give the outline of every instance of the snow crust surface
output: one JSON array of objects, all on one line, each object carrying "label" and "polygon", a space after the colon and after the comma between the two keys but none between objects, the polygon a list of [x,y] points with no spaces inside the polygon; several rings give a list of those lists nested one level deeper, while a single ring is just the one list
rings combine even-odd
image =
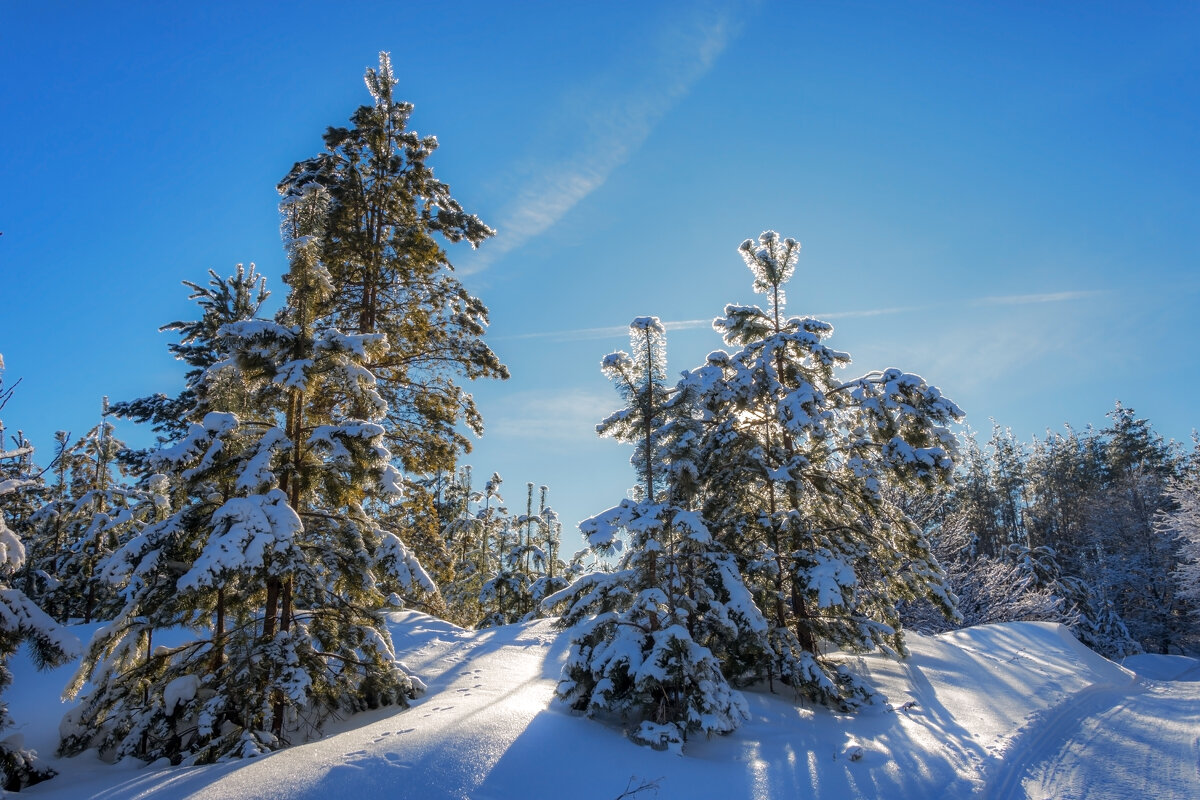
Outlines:
[{"label": "snow crust surface", "polygon": [[15,687],[7,694],[19,734],[62,774],[23,793],[31,798],[165,800],[319,799],[570,798],[609,800],[648,781],[658,788],[636,795],[640,798],[951,798],[1131,797],[1200,798],[1200,683],[1196,660],[1143,656],[1119,667],[1082,646],[1061,626],[1041,622],[984,626],[934,637],[910,636],[911,658],[900,662],[876,655],[846,658],[848,666],[889,697],[888,707],[849,715],[795,704],[786,694],[746,691],[750,719],[732,735],[689,740],[680,754],[635,745],[619,727],[575,716],[552,699],[568,644],[548,620],[471,632],[409,610],[387,614],[400,658],[429,688],[408,710],[380,709],[338,722],[319,740],[264,757],[201,767],[103,763],[91,752],[72,759],[53,759],[57,722],[66,706],[56,698],[73,665],[43,674],[34,673],[24,652],[14,659]]}]

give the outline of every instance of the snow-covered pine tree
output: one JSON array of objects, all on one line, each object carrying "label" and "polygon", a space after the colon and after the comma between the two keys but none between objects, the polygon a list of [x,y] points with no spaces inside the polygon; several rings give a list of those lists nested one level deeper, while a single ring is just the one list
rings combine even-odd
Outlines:
[{"label": "snow-covered pine tree", "polygon": [[[205,409],[213,406],[206,393],[215,392],[222,396],[221,405],[227,406],[238,401],[234,396],[242,387],[213,385],[214,378],[204,373],[220,358],[219,331],[224,324],[255,319],[268,296],[265,277],[259,275],[253,263],[247,269],[239,263],[233,275],[222,277],[211,269],[207,286],[186,279],[183,283],[190,291],[188,299],[196,302],[201,314],[197,320],[174,321],[163,326],[158,330],[178,334],[179,340],[166,346],[173,356],[188,366],[182,390],[173,398],[161,393],[137,399],[112,404],[111,413],[115,416],[149,424],[159,435],[159,445],[173,443],[186,435],[191,424],[198,423]],[[145,452],[124,453],[121,457],[136,462],[145,460]],[[239,405],[244,406],[248,400],[244,397]]]},{"label": "snow-covered pine tree", "polygon": [[[1165,443],[1146,422],[1118,403],[1109,428],[1054,431],[1026,446],[997,424],[985,450],[967,436],[960,476],[937,523],[943,535],[937,545],[967,621],[1033,618],[1055,619],[1069,625],[1080,640],[1110,658],[1118,658],[1146,647],[1177,647],[1188,635],[1181,603],[1168,576],[1179,558],[1177,544],[1154,527],[1153,518],[1173,505],[1166,488],[1181,464],[1173,443]],[[1038,594],[1052,597],[1058,609],[1048,614],[1044,602],[1036,602]],[[945,549],[957,541],[962,552]],[[965,531],[965,540],[946,531]]]},{"label": "snow-covered pine tree", "polygon": [[1108,416],[1112,423],[1099,433],[1103,437],[1105,493],[1090,509],[1091,549],[1083,554],[1090,563],[1082,574],[1095,577],[1091,582],[1098,612],[1106,602],[1128,627],[1142,648],[1161,653],[1178,652],[1194,634],[1194,626],[1189,623],[1185,600],[1176,595],[1176,583],[1170,577],[1180,559],[1178,540],[1161,532],[1154,521],[1176,505],[1169,491],[1180,472],[1182,460],[1177,444],[1164,441],[1147,420],[1138,418],[1133,410],[1118,402]]},{"label": "snow-covered pine tree", "polygon": [[54,454],[48,470],[51,479],[45,486],[43,502],[30,517],[28,534],[25,540],[26,560],[21,581],[22,590],[55,619],[65,619],[66,609],[60,614],[49,601],[48,594],[59,586],[58,571],[66,540],[65,518],[74,503],[70,495],[69,472],[69,432],[56,430]]},{"label": "snow-covered pine tree", "polygon": [[979,444],[973,431],[969,430],[962,438],[961,455],[957,479],[950,498],[951,512],[972,533],[971,556],[999,557],[1006,553],[1011,544],[1029,545],[1029,539],[1025,524],[1025,473],[1028,460],[1023,446],[1008,429],[1003,429],[993,421],[993,432],[988,442],[986,452]]},{"label": "snow-covered pine tree", "polygon": [[612,715],[635,726],[636,740],[657,747],[678,747],[690,733],[729,733],[748,715],[743,698],[726,681],[717,658],[704,642],[736,639],[738,624],[765,630],[765,623],[743,587],[732,560],[716,546],[699,515],[685,507],[686,490],[678,490],[667,460],[686,462],[680,447],[692,438],[671,435],[671,421],[692,411],[687,405],[674,404],[665,383],[665,329],[656,317],[638,317],[630,325],[633,356],[620,351],[605,357],[601,366],[627,404],[597,426],[598,432],[635,445],[631,461],[638,478],[635,496],[580,524],[592,548],[605,553],[624,551],[616,571],[587,574],[543,603],[547,609],[566,607],[559,624],[570,631],[571,649],[556,693],[561,700],[591,715]]},{"label": "snow-covered pine tree", "polygon": [[45,470],[36,467],[33,461],[34,446],[19,429],[14,435],[7,432],[0,420],[0,450],[21,454],[8,459],[0,459],[0,484],[13,479],[18,481],[22,489],[9,495],[1,512],[7,528],[21,540],[25,550],[25,559],[21,567],[8,576],[10,584],[20,589],[42,608],[39,590],[46,584],[37,577],[38,564],[32,557],[38,546],[38,510],[44,503],[49,489],[45,480]]},{"label": "snow-covered pine tree", "polygon": [[568,582],[565,576],[566,566],[559,558],[562,526],[556,511],[546,503],[549,486],[541,485],[539,491],[539,507],[537,518],[540,522],[540,535],[537,545],[542,557],[540,573],[535,576],[530,587],[531,615],[540,613],[541,604],[544,599],[567,586]]},{"label": "snow-covered pine tree", "polygon": [[[337,289],[318,258],[316,244],[325,215],[323,190],[315,185],[283,201],[284,233],[290,260],[288,301],[275,320],[234,321],[219,328],[220,357],[203,374],[205,404],[238,406],[236,412],[209,410],[178,444],[150,457],[153,465],[184,483],[188,504],[116,553],[106,568],[110,579],[125,586],[125,608],[115,622],[98,633],[73,684],[75,692],[90,678],[93,688],[69,720],[64,752],[98,746],[106,755],[203,761],[270,750],[319,726],[326,713],[407,701],[415,686],[395,662],[389,634],[380,616],[387,582],[433,590],[433,584],[398,538],[382,529],[365,507],[398,496],[401,482],[382,439],[386,406],[364,361],[387,345],[382,335],[347,335],[331,325],[328,302]],[[153,631],[173,627],[192,628],[199,636],[177,647],[152,648]],[[211,389],[239,386],[233,397]]]},{"label": "snow-covered pine tree", "polygon": [[993,544],[989,554],[999,554],[1008,546],[1030,543],[1024,520],[1027,458],[1022,443],[1018,441],[1010,429],[1001,427],[993,421],[993,432],[989,442],[993,467],[993,482],[996,491],[998,520],[1000,528],[1007,536]]},{"label": "snow-covered pine tree", "polygon": [[[192,580],[182,591],[178,582],[201,557],[217,527],[216,511],[247,491],[237,485],[242,463],[255,455],[253,435],[273,425],[255,409],[256,390],[230,371],[209,371],[228,354],[221,326],[253,317],[267,296],[264,278],[238,265],[234,275],[223,279],[210,269],[208,286],[184,280],[201,313],[197,320],[173,322],[160,328],[179,333],[181,341],[167,345],[170,352],[189,366],[183,390],[173,398],[160,394],[113,406],[113,413],[151,424],[159,434],[160,449],[136,453],[122,452],[139,472],[146,527],[108,558],[97,575],[100,584],[118,592],[121,606],[115,618],[95,635],[69,691],[78,691],[88,676],[101,676],[65,723],[60,751],[71,754],[95,745],[106,755],[180,758],[189,746],[195,758],[233,752],[241,742],[242,723],[255,715],[242,709],[262,702],[254,694],[259,676],[254,670],[237,671],[228,665],[242,663],[230,654],[256,655],[251,643],[260,617],[255,565],[239,564],[231,551],[221,568],[225,582],[216,588]],[[174,731],[196,721],[184,705],[166,702],[166,686],[192,687],[214,700],[207,710],[209,727],[178,736]],[[45,523],[53,536],[64,526],[75,503],[63,492],[59,505],[47,504]],[[153,647],[155,631],[179,626],[192,629],[193,637],[170,649]],[[232,536],[218,537],[224,547],[261,546],[261,537],[234,544],[252,525],[236,525],[230,516],[219,523]],[[77,460],[69,449],[58,466],[67,472]],[[282,527],[280,515],[272,514],[273,524]],[[214,735],[212,727],[227,729]]]},{"label": "snow-covered pine tree", "polygon": [[124,442],[116,437],[115,427],[109,419],[109,404],[106,396],[101,402],[101,421],[59,456],[70,475],[70,503],[52,500],[44,516],[52,532],[62,532],[62,539],[52,571],[54,586],[46,595],[46,607],[55,610],[60,620],[79,619],[85,622],[111,618],[120,607],[119,598],[110,586],[97,579],[100,563],[136,534],[143,524],[154,517],[161,505],[153,502],[154,493],[148,494],[126,480],[126,473],[117,456],[126,449]]},{"label": "snow-covered pine tree", "polygon": [[1090,426],[1081,433],[1068,424],[1064,433],[1048,431],[1044,439],[1034,440],[1031,446],[1027,471],[1030,477],[1027,488],[1028,498],[1028,547],[1048,546],[1067,555],[1081,554],[1089,549],[1088,510],[1103,486],[1104,457],[1099,438]]},{"label": "snow-covered pine tree", "polygon": [[[0,693],[12,684],[13,677],[7,668],[7,661],[23,642],[28,642],[35,664],[41,667],[56,666],[76,656],[80,645],[71,634],[57,624],[20,590],[10,585],[14,573],[21,568],[25,554],[21,541],[8,527],[5,520],[9,505],[20,498],[21,493],[37,486],[39,482],[36,471],[31,470],[33,448],[22,436],[18,437],[18,446],[8,450],[3,444],[3,424],[0,423],[0,523]],[[38,765],[34,753],[23,748],[20,735],[0,739],[0,789],[14,791],[52,776],[55,772]],[[11,726],[7,705],[0,700],[0,733]],[[6,404],[13,388],[4,389],[2,380],[3,360],[0,356],[0,410]]]},{"label": "snow-covered pine tree", "polygon": [[1065,433],[1050,433],[1032,444],[1027,471],[1028,503],[1026,513],[1031,550],[1049,549],[1068,602],[1076,611],[1079,620],[1071,627],[1080,640],[1110,658],[1161,646],[1185,633],[1177,624],[1178,611],[1168,575],[1175,563],[1174,543],[1154,530],[1155,513],[1171,505],[1165,491],[1175,466],[1172,448],[1156,436],[1144,420],[1138,420],[1118,403],[1112,427],[1099,432],[1090,426],[1081,432],[1068,425]]},{"label": "snow-covered pine tree", "polygon": [[[239,373],[278,391],[276,414],[286,441],[279,446],[278,487],[304,526],[298,546],[305,564],[267,578],[262,638],[291,641],[308,684],[303,703],[287,690],[276,693],[271,730],[278,736],[284,731],[284,710],[301,711],[315,707],[354,709],[385,703],[405,703],[414,685],[395,663],[389,634],[378,612],[385,601],[381,587],[398,585],[410,592],[436,592],[431,579],[398,537],[382,528],[366,509],[399,498],[402,480],[384,443],[388,406],[367,363],[385,357],[390,343],[382,333],[346,333],[338,329],[335,301],[346,287],[332,277],[319,256],[324,224],[329,218],[325,189],[311,183],[300,193],[287,193],[281,204],[289,256],[288,298],[275,323],[236,323],[226,326]],[[271,486],[274,476],[264,475],[262,486]]]},{"label": "snow-covered pine tree", "polygon": [[[259,656],[245,641],[253,638],[258,618],[255,594],[260,591],[254,560],[286,536],[294,516],[259,499],[258,507],[236,485],[242,465],[253,455],[252,436],[233,413],[210,412],[172,447],[151,453],[151,464],[162,472],[149,482],[158,491],[164,507],[168,489],[184,502],[171,514],[148,525],[102,563],[98,578],[119,591],[123,606],[117,615],[94,635],[65,694],[75,696],[87,682],[91,686],[61,724],[60,753],[72,755],[95,746],[105,758],[170,758],[177,761],[186,755],[231,754],[246,736],[244,723],[263,702],[254,696],[258,670],[248,668],[250,658]],[[167,646],[157,645],[154,634],[172,628],[189,632]],[[206,581],[207,573],[219,571],[223,581],[217,587]],[[230,654],[240,648],[246,659]]]},{"label": "snow-covered pine tree", "polygon": [[533,500],[534,484],[530,481],[526,486],[527,492],[525,514],[497,519],[496,534],[489,539],[497,547],[487,560],[496,567],[481,585],[479,593],[480,606],[483,613],[479,627],[509,624],[538,617],[543,599],[566,586],[568,582],[561,576],[566,567],[557,558],[558,528],[557,514],[545,504],[548,487],[541,486],[539,506],[535,513]]},{"label": "snow-covered pine tree", "polygon": [[[507,508],[500,507],[485,543],[491,548],[486,557],[487,568],[479,591],[478,600],[482,616],[476,627],[483,628],[510,624],[520,621],[530,610],[529,592],[531,579],[525,563],[528,553],[524,545],[525,528],[532,524],[528,514],[515,516],[508,513]],[[493,474],[497,489],[499,484],[499,474]]]},{"label": "snow-covered pine tree", "polygon": [[[350,118],[351,126],[330,128],[324,136],[325,148],[318,156],[297,163],[278,187],[285,196],[295,195],[313,181],[327,189],[331,201],[318,245],[321,259],[338,291],[330,300],[331,322],[347,334],[383,334],[390,346],[368,357],[366,366],[376,378],[378,391],[387,404],[386,439],[407,474],[420,476],[455,470],[457,457],[471,448],[461,428],[482,433],[482,419],[470,394],[459,387],[459,378],[507,378],[509,372],[483,339],[488,320],[486,307],[460,284],[440,240],[478,245],[495,233],[476,216],[465,212],[427,162],[437,147],[436,136],[420,136],[407,128],[414,106],[397,99],[390,56],[380,52],[378,69],[367,69],[365,81],[374,103],[359,107]],[[410,497],[428,489],[411,480],[405,490]]]},{"label": "snow-covered pine tree", "polygon": [[444,535],[453,560],[453,580],[440,588],[446,601],[450,620],[465,627],[472,627],[483,617],[479,602],[479,594],[487,574],[487,541],[490,529],[490,521],[497,513],[501,501],[498,494],[500,478],[496,473],[486,484],[485,492],[475,492],[472,482],[472,467],[466,464],[458,473],[447,490],[449,497],[445,507]]},{"label": "snow-covered pine tree", "polygon": [[[961,437],[959,466],[959,473],[953,490],[945,500],[929,511],[928,526],[940,528],[943,555],[953,555],[957,559],[973,559],[980,556],[987,557],[1003,551],[1009,535],[999,527],[999,500],[993,480],[992,463],[979,444],[973,430],[969,430]],[[949,550],[953,547],[962,547],[962,552]]]},{"label": "snow-covered pine tree", "polygon": [[1178,596],[1189,605],[1189,615],[1193,620],[1200,615],[1200,437],[1193,433],[1193,449],[1179,477],[1172,482],[1169,492],[1176,505],[1173,510],[1160,512],[1156,525],[1161,534],[1175,539],[1179,547],[1179,560],[1172,574]]},{"label": "snow-covered pine tree", "polygon": [[834,373],[851,359],[824,344],[833,327],[814,318],[785,316],[784,286],[795,270],[800,243],[769,231],[740,245],[739,253],[754,276],[754,290],[767,296],[768,307],[729,305],[714,325],[735,353],[715,352],[695,378],[705,383],[703,404],[711,424],[706,432],[702,473],[705,518],[716,537],[736,553],[747,580],[770,621],[769,629],[741,660],[765,678],[779,678],[810,699],[850,708],[869,696],[869,690],[821,654],[828,648],[905,652],[896,608],[902,600],[924,596],[952,615],[952,598],[921,529],[883,492],[890,486],[936,487],[952,479],[954,440],[945,425],[961,417],[958,407],[918,376],[890,368],[843,382]]}]

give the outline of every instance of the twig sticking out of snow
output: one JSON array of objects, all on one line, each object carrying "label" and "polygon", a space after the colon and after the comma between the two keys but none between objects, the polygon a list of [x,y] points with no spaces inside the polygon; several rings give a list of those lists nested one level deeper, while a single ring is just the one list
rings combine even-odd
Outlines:
[{"label": "twig sticking out of snow", "polygon": [[[863,746],[852,743],[849,743],[840,754],[842,758],[855,762],[860,761],[863,757],[865,752]],[[839,754],[835,751],[834,756],[834,760],[839,759]]]},{"label": "twig sticking out of snow", "polygon": [[[632,774],[627,783],[626,790],[620,795],[615,798],[615,800],[626,800],[633,798],[646,791],[652,792],[654,796],[657,796],[660,783],[663,779],[662,777],[651,780],[644,779]],[[634,782],[638,782],[636,786]]]},{"label": "twig sticking out of snow", "polygon": [[908,711],[917,708],[918,704],[916,700],[909,700],[900,705],[889,705],[887,710],[892,712],[899,711]]}]

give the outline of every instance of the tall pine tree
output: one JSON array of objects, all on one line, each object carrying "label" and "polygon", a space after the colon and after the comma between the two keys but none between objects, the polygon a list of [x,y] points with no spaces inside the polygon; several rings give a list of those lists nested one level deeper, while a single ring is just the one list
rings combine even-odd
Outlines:
[{"label": "tall pine tree", "polygon": [[388,406],[386,435],[407,471],[420,475],[453,468],[458,454],[469,450],[469,442],[458,429],[460,423],[479,434],[483,422],[471,397],[456,383],[457,378],[507,378],[508,371],[482,339],[488,322],[486,307],[462,287],[438,238],[477,246],[495,233],[476,216],[466,212],[426,163],[438,146],[435,136],[421,136],[407,128],[414,106],[394,98],[396,82],[388,53],[380,53],[379,69],[368,69],[365,80],[374,104],[361,106],[350,118],[351,126],[330,128],[325,135],[325,151],[295,165],[278,187],[285,197],[295,196],[314,182],[325,188],[331,201],[317,245],[319,256],[338,291],[330,300],[331,321],[346,333],[385,335],[390,346],[366,361]]},{"label": "tall pine tree", "polygon": [[[379,611],[393,591],[436,593],[436,587],[400,538],[380,524],[405,487],[393,457],[417,475],[450,466],[467,444],[455,426],[481,427],[478,413],[454,377],[506,376],[505,369],[482,341],[487,310],[458,284],[435,237],[478,244],[492,232],[463,211],[424,163],[436,142],[404,130],[412,106],[393,100],[394,81],[386,54],[366,78],[376,103],[354,113],[352,128],[330,130],[325,154],[296,166],[280,185],[284,236],[289,258],[287,302],[273,321],[254,317],[266,292],[252,272],[192,289],[203,311],[199,321],[168,326],[184,334],[178,353],[192,368],[184,394],[172,401],[158,398],[121,411],[162,424],[171,446],[147,458],[179,499],[176,510],[115,553],[104,566],[105,578],[122,589],[125,608],[94,640],[72,688],[77,691],[91,678],[91,689],[67,723],[66,752],[98,745],[106,755],[201,760],[260,752],[307,735],[328,712],[406,701],[415,687],[397,664]],[[153,648],[155,630],[183,626],[197,635],[180,646]],[[166,423],[164,415],[186,406],[187,430]],[[414,480],[408,484],[410,501],[421,488]]]},{"label": "tall pine tree", "polygon": [[[480,435],[484,423],[470,394],[459,385],[460,378],[508,378],[507,369],[483,339],[488,322],[487,307],[460,284],[440,240],[478,245],[495,233],[476,216],[465,211],[427,162],[438,146],[436,137],[419,135],[408,127],[413,105],[395,98],[396,81],[388,53],[380,52],[378,69],[367,69],[365,81],[374,103],[357,108],[348,127],[331,127],[324,136],[324,152],[296,164],[278,187],[285,197],[302,193],[313,182],[327,190],[330,203],[317,245],[320,258],[338,291],[330,300],[331,321],[346,333],[385,335],[389,346],[366,361],[387,404],[386,437],[406,473],[416,477],[454,471],[459,455],[471,449],[462,427]],[[408,480],[406,488],[413,513],[434,508],[433,502],[417,502],[416,495],[430,493],[424,481]],[[413,520],[419,528],[440,529],[440,520]],[[435,564],[441,553],[417,553]]]}]

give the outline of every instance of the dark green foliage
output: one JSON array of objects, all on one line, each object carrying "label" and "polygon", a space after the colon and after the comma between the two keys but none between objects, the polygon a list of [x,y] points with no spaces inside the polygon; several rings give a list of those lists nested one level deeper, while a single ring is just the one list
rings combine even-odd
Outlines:
[{"label": "dark green foliage", "polygon": [[[492,231],[463,211],[425,164],[436,142],[405,131],[411,106],[394,100],[389,59],[382,53],[379,71],[368,70],[367,81],[375,102],[354,112],[351,128],[330,129],[325,153],[294,168],[280,185],[282,226],[289,262],[286,303],[272,321],[258,316],[267,291],[254,269],[189,287],[201,311],[198,320],[165,325],[181,337],[170,350],[192,368],[176,398],[161,395],[118,406],[119,413],[154,424],[167,448],[128,456],[147,482],[158,480],[175,504],[96,567],[123,602],[115,620],[96,635],[71,688],[93,685],[67,724],[64,752],[96,746],[107,756],[198,761],[258,753],[310,735],[328,714],[408,701],[416,688],[396,663],[382,613],[399,596],[438,611],[438,590],[402,537],[434,559],[447,577],[454,575],[433,504],[420,475],[452,468],[466,442],[456,427],[482,428],[478,412],[455,378],[506,377],[506,370],[482,341],[487,310],[455,281],[438,240],[482,242]],[[168,628],[188,632],[181,643],[155,647],[155,634]],[[403,502],[405,483],[392,459],[414,474]]]},{"label": "dark green foliage", "polygon": [[[176,359],[188,365],[184,388],[175,398],[161,394],[113,404],[111,410],[112,415],[150,424],[160,435],[160,444],[178,440],[185,434],[190,423],[199,421],[210,404],[208,392],[219,391],[226,395],[221,402],[226,405],[230,402],[229,393],[238,391],[234,386],[213,386],[210,379],[205,379],[205,371],[214,364],[219,352],[220,328],[226,324],[255,318],[269,295],[265,277],[258,275],[253,264],[247,270],[239,263],[233,275],[223,278],[211,269],[207,286],[186,280],[182,283],[191,290],[188,299],[195,301],[201,313],[198,320],[171,322],[161,327],[160,331],[177,333],[180,341],[168,344],[168,349]],[[145,459],[146,453],[123,453],[123,458],[136,464]]]},{"label": "dark green foliage", "polygon": [[330,128],[325,135],[325,152],[297,164],[278,186],[285,199],[303,194],[312,183],[324,187],[330,201],[319,244],[321,260],[339,291],[331,298],[330,321],[346,333],[384,333],[390,348],[367,363],[388,405],[387,436],[407,472],[423,474],[454,470],[458,454],[469,450],[469,441],[457,430],[460,423],[479,434],[483,423],[472,398],[459,387],[454,378],[507,378],[508,371],[482,339],[487,325],[487,308],[460,285],[437,238],[477,246],[495,233],[475,216],[465,212],[426,162],[437,148],[436,137],[421,137],[407,128],[413,105],[394,99],[395,80],[388,55],[381,52],[379,70],[367,70],[366,81],[375,103],[361,107],[351,116],[352,127]]}]

